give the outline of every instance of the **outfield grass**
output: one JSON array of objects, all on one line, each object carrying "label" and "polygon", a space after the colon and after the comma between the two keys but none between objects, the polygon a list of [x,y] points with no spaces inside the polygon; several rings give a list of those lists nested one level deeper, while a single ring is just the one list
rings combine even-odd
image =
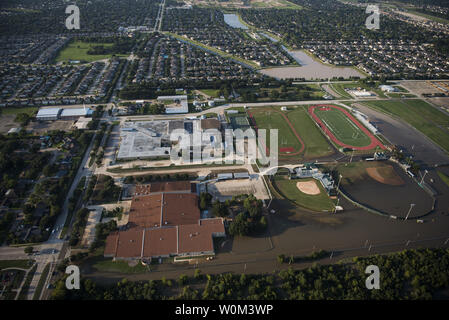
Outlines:
[{"label": "outfield grass", "polygon": [[[312,179],[300,179],[290,180],[285,177],[277,177],[273,182],[282,195],[299,206],[310,210],[319,212],[326,211],[331,211],[334,209],[334,205],[332,201],[329,197],[319,181]],[[314,180],[317,184],[320,189],[321,193],[317,195],[308,195],[300,191],[296,186],[297,182],[302,181],[309,181]]]},{"label": "outfield grass", "polygon": [[371,139],[354,123],[341,111],[333,108],[329,110],[325,111],[320,110],[320,108],[316,108],[314,112],[324,123],[332,132],[339,141],[345,144],[356,147],[364,147],[370,145]]},{"label": "outfield grass", "polygon": [[287,112],[287,118],[292,122],[293,126],[302,139],[305,145],[305,158],[312,158],[325,156],[332,153],[333,151],[330,145],[319,129],[317,127],[315,123],[308,114],[307,107],[302,106]]},{"label": "outfield grass", "polygon": [[425,102],[421,100],[407,99],[409,100],[393,101],[375,101],[363,102],[363,104],[387,114],[397,116],[417,129],[428,137],[447,152],[449,153],[449,116]]},{"label": "outfield grass", "polygon": [[273,109],[260,110],[258,109],[251,109],[249,112],[251,113],[256,122],[258,129],[267,129],[266,144],[267,148],[270,148],[269,134],[269,130],[274,129],[278,129],[278,145],[279,149],[282,148],[291,147],[295,150],[291,153],[296,153],[302,148],[302,144],[297,138],[292,130],[280,112]]},{"label": "outfield grass", "polygon": [[[96,55],[90,55],[86,53],[91,47],[96,46],[100,46],[109,47],[113,46],[113,43],[89,43],[81,41],[72,42],[62,50],[61,50],[56,58],[55,62],[67,62],[71,60],[91,62],[99,60],[111,58],[114,54]],[[117,54],[114,56],[119,56],[123,57],[128,56],[123,54]]]}]

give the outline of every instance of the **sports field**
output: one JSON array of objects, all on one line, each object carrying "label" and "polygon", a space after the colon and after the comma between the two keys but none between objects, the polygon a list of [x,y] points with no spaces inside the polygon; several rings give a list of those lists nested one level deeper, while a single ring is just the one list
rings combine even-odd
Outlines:
[{"label": "sports field", "polygon": [[254,109],[247,112],[250,119],[251,124],[256,131],[259,129],[267,129],[267,136],[266,147],[269,151],[270,144],[269,137],[269,130],[274,129],[278,129],[278,139],[279,155],[284,156],[296,156],[300,154],[304,151],[305,145],[300,136],[296,131],[289,119],[280,111],[273,109],[263,109],[262,110]]},{"label": "sports field", "polygon": [[[332,211],[334,207],[333,201],[331,200],[326,192],[322,186],[321,183],[313,179],[296,179],[290,180],[286,177],[278,176],[273,182],[274,186],[281,195],[301,207],[314,211],[321,212],[325,211],[326,212]],[[311,195],[301,192],[298,188],[296,183],[301,182],[311,181],[315,181],[320,191],[320,193],[316,195]]]},{"label": "sports field", "polygon": [[[250,109],[248,113],[252,126],[256,129],[279,129],[279,138],[278,143],[281,160],[297,159],[299,157],[309,159],[323,157],[332,154],[334,150],[315,124],[307,112],[307,106],[298,106],[296,107],[290,107],[288,111],[280,111],[279,108],[258,108]],[[269,142],[266,144],[269,146]]]},{"label": "sports field", "polygon": [[422,100],[408,99],[410,100],[394,101],[377,101],[363,102],[364,105],[378,110],[384,113],[398,117],[411,125],[429,138],[447,152],[449,153],[449,115],[446,114]]},{"label": "sports field", "polygon": [[333,149],[325,137],[320,131],[317,127],[314,122],[308,114],[307,107],[303,106],[300,106],[288,112],[287,111],[286,115],[293,125],[293,126],[296,131],[304,141],[305,147],[304,158],[309,159],[327,156],[333,153]]},{"label": "sports field", "polygon": [[339,146],[349,148],[356,150],[370,150],[379,147],[385,150],[385,148],[377,138],[375,138],[373,134],[361,124],[347,111],[341,107],[330,105],[317,105],[309,107],[309,112],[314,119],[330,139]]}]

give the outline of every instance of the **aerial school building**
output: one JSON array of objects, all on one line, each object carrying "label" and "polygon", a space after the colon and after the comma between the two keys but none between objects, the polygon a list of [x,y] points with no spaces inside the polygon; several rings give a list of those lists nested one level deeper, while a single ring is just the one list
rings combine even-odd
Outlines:
[{"label": "aerial school building", "polygon": [[[127,226],[122,230],[110,234],[106,241],[104,256],[122,260],[129,260],[138,259],[146,261],[156,258],[175,256],[197,256],[214,254],[213,238],[226,236],[223,218],[202,219],[198,205],[198,197],[194,189],[175,182],[173,183],[156,183],[145,186],[137,186],[133,197]],[[188,192],[191,189],[194,193]]]}]

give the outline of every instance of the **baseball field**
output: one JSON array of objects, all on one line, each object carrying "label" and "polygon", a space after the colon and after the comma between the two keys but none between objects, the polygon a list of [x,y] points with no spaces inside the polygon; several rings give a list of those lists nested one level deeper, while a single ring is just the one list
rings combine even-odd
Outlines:
[{"label": "baseball field", "polygon": [[[284,197],[289,200],[293,202],[297,205],[303,208],[318,212],[331,212],[334,208],[333,202],[328,195],[322,186],[319,182],[313,179],[300,179],[290,180],[285,177],[277,177],[273,181],[273,185],[277,191],[279,193]],[[318,188],[318,192],[313,194],[308,192],[301,191],[301,189],[298,185],[298,183],[306,183],[308,182],[314,183],[315,187]]]}]

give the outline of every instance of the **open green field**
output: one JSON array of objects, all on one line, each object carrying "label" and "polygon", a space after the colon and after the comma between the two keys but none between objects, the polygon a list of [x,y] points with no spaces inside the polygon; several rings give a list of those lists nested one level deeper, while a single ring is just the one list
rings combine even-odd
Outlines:
[{"label": "open green field", "polygon": [[377,85],[373,88],[366,84],[357,82],[349,82],[347,83],[335,83],[331,84],[331,88],[332,88],[343,97],[345,98],[349,98],[353,99],[353,98],[350,94],[345,91],[346,88],[360,88],[376,93],[379,97],[386,98],[388,97],[379,89]]},{"label": "open green field", "polygon": [[[111,58],[113,56],[112,54],[98,55],[90,55],[86,52],[93,46],[97,46],[112,47],[114,43],[89,43],[81,41],[73,41],[67,46],[62,50],[61,50],[56,58],[55,62],[67,62],[71,60],[80,61],[91,62],[99,60]],[[127,55],[120,54],[115,55],[123,57]]]},{"label": "open green field", "polygon": [[404,98],[402,97],[409,98],[416,98],[416,96],[412,94],[406,93],[387,93],[386,95],[391,98]]},{"label": "open green field", "polygon": [[332,108],[329,110],[324,111],[317,107],[314,112],[316,116],[318,116],[332,132],[338,140],[348,145],[356,147],[363,147],[367,146],[371,144],[371,139],[355,124],[342,112],[339,110]]},{"label": "open green field", "polygon": [[446,24],[449,24],[449,20],[443,18],[428,14],[413,10],[406,10],[409,12],[413,14],[415,14],[423,17],[435,22]]},{"label": "open green field", "polygon": [[[277,191],[281,193],[281,195],[293,202],[299,206],[310,210],[320,212],[326,211],[331,211],[335,208],[332,200],[331,200],[319,181],[317,181],[314,179],[298,179],[290,180],[286,177],[277,176],[273,182]],[[299,181],[309,181],[311,180],[315,181],[321,192],[320,194],[316,195],[309,195],[302,192],[296,186]]]},{"label": "open green field", "polygon": [[333,149],[328,142],[309,115],[306,106],[299,106],[287,112],[286,115],[293,125],[295,129],[302,139],[305,145],[305,151],[304,155],[307,159],[325,156],[333,153]]},{"label": "open green field", "polygon": [[25,113],[31,116],[38,110],[38,107],[8,107],[4,108],[1,108],[0,111],[0,116],[1,114],[8,115],[16,115],[20,113]]},{"label": "open green field", "polygon": [[428,137],[447,152],[449,153],[449,116],[424,101],[416,99],[407,99],[409,100],[381,101],[375,101],[363,102],[363,104],[390,115],[397,116],[417,129]]},{"label": "open green field", "polygon": [[221,90],[215,89],[199,89],[201,90],[197,90],[205,94],[206,95],[211,96],[209,97],[219,98],[219,91]]},{"label": "open green field", "polygon": [[[279,141],[278,139],[279,153],[283,158],[289,157],[297,159],[300,156],[309,159],[326,156],[333,153],[333,149],[309,115],[306,106],[298,106],[296,107],[289,107],[289,111],[280,111],[280,108],[254,108],[249,111],[253,116],[259,129],[278,129]],[[281,152],[283,148],[293,148],[294,150],[290,151],[291,155],[285,152]],[[296,138],[297,133],[304,144],[304,150],[298,154],[302,147],[302,143]],[[294,132],[285,119],[284,114],[290,122],[294,130]],[[268,141],[267,145],[268,149],[270,145]]]},{"label": "open green field", "polygon": [[[267,129],[267,140],[269,139],[269,130],[274,129],[278,129],[278,146],[280,150],[283,148],[293,148],[294,151],[290,153],[296,154],[302,149],[302,145],[288,124],[280,111],[272,109],[266,109],[262,110],[256,109],[251,109],[249,112],[253,117],[256,122],[258,129]],[[267,148],[270,148],[270,141],[267,141],[266,143]],[[280,154],[284,152],[279,151]]]},{"label": "open green field", "polygon": [[302,7],[294,3],[290,2],[286,0],[267,0],[269,1],[263,0],[264,1],[258,0],[252,0],[250,5],[254,8],[267,8],[284,9],[302,10]]}]

